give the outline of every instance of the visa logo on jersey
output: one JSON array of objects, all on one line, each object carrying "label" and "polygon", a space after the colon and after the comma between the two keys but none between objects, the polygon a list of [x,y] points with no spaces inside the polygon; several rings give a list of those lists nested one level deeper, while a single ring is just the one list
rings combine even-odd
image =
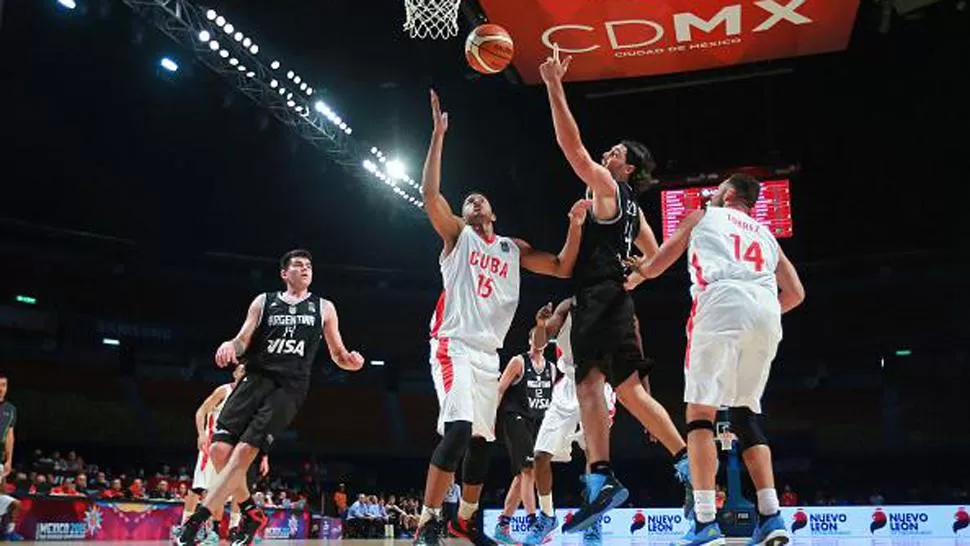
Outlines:
[{"label": "visa logo on jersey", "polygon": [[305,340],[281,339],[275,339],[269,340],[267,351],[269,354],[284,355],[297,355],[301,357],[305,355]]}]

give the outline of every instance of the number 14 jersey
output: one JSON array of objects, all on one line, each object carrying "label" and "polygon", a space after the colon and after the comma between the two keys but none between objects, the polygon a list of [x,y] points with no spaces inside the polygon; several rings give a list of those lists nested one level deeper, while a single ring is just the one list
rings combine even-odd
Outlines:
[{"label": "number 14 jersey", "polygon": [[487,241],[476,233],[470,226],[464,226],[450,254],[440,259],[443,288],[431,320],[431,338],[436,339],[455,338],[481,351],[494,352],[501,348],[515,314],[519,299],[520,283],[520,250],[511,238],[496,236]]},{"label": "number 14 jersey", "polygon": [[777,284],[775,273],[779,257],[778,243],[767,228],[743,212],[723,207],[709,207],[691,233],[688,252],[688,267],[692,281],[691,296],[696,299],[706,286],[721,281],[732,281],[762,287],[777,295]]}]

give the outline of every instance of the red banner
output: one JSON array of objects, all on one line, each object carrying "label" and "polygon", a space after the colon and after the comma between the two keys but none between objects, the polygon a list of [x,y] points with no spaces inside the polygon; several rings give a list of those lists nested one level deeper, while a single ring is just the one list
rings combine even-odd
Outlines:
[{"label": "red banner", "polygon": [[637,0],[479,0],[490,21],[507,28],[515,42],[515,66],[527,83],[540,83],[538,65],[549,55],[555,42],[563,54],[574,56],[565,80],[595,80],[664,74],[737,65],[745,63],[843,50],[847,47],[860,0],[667,0],[662,2]]}]

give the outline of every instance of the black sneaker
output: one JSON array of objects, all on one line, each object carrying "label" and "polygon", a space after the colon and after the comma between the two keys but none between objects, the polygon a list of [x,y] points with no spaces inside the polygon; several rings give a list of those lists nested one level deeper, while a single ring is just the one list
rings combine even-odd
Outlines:
[{"label": "black sneaker", "polygon": [[444,522],[439,518],[434,517],[417,529],[413,542],[414,546],[441,546],[443,543],[443,535],[445,527]]},{"label": "black sneaker", "polygon": [[238,527],[232,527],[228,529],[227,540],[231,543],[234,541],[236,536],[238,532]]},{"label": "black sneaker", "polygon": [[191,518],[183,524],[178,532],[173,538],[172,542],[174,546],[194,546],[198,543],[200,538],[199,536],[202,526],[202,522],[195,521]]},{"label": "black sneaker", "polygon": [[258,534],[264,529],[268,522],[267,516],[258,508],[253,508],[244,512],[234,538],[230,542],[230,546],[250,546]]},{"label": "black sneaker", "polygon": [[478,526],[476,522],[476,515],[473,514],[472,518],[465,520],[457,517],[449,522],[448,529],[451,533],[461,538],[468,539],[474,546],[497,546],[496,542],[485,534]]}]

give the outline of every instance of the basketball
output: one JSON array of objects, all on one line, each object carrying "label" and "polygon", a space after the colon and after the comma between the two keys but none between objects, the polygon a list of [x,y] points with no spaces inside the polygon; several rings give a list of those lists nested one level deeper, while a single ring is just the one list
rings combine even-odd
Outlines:
[{"label": "basketball", "polygon": [[501,26],[494,24],[483,24],[472,30],[466,39],[465,48],[466,59],[471,67],[478,72],[484,74],[493,74],[498,73],[505,69],[512,60],[514,52],[514,45],[510,34]]}]

